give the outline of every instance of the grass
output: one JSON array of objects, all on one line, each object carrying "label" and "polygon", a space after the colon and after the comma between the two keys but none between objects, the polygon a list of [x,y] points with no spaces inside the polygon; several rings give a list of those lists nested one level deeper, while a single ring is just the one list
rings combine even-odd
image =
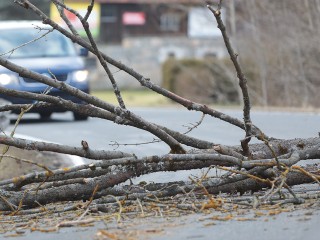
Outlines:
[{"label": "grass", "polygon": [[[181,106],[175,103],[171,100],[157,93],[150,90],[122,90],[121,93],[126,106],[131,107],[156,107]],[[111,90],[94,90],[90,92],[94,96],[111,104],[118,105],[114,92]],[[217,104],[210,104],[207,106],[211,106],[214,108],[220,108],[227,109],[225,108],[238,109],[240,105],[228,104],[223,104],[225,105]]]},{"label": "grass", "polygon": [[[179,105],[161,95],[154,92],[150,90],[122,90],[121,93],[126,106],[131,107],[160,107],[175,106],[179,106]],[[313,112],[319,113],[320,109],[312,107],[293,107],[275,106],[271,106],[265,107],[257,105],[253,105],[252,111],[273,111],[304,112]],[[91,94],[105,101],[113,104],[118,105],[116,98],[112,90],[92,90]],[[239,105],[233,104],[209,104],[207,105],[215,109],[239,109],[243,108]]]},{"label": "grass", "polygon": [[[126,105],[130,107],[142,107],[167,106],[172,104],[172,102],[161,95],[151,91],[147,90],[123,90],[121,91],[122,97]],[[92,91],[92,95],[99,98],[100,99],[113,104],[118,105],[118,103],[114,93],[112,90],[107,90],[99,91],[95,90],[97,91]]]}]

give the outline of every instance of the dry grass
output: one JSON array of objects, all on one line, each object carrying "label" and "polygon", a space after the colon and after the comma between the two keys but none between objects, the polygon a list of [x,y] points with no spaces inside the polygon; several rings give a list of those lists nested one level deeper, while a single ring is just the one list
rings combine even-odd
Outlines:
[{"label": "dry grass", "polygon": [[[147,90],[124,90],[121,92],[125,103],[128,107],[177,107],[181,105],[175,103],[168,99],[154,92]],[[269,112],[269,111],[276,112],[301,112],[320,113],[320,108],[308,107],[293,107],[271,106],[266,107],[254,105],[252,111],[260,111]],[[97,97],[103,100],[113,104],[118,105],[116,98],[112,90],[105,90],[103,91],[93,91],[92,95]],[[220,110],[224,109],[231,109],[240,110],[243,108],[239,105],[231,104],[208,104],[212,107]]]},{"label": "dry grass", "polygon": [[[139,107],[168,106],[173,104],[171,101],[160,95],[154,92],[146,90],[125,90],[121,91],[123,99],[126,105],[130,107]],[[117,102],[116,98],[113,92],[111,90],[109,91],[94,91],[93,90],[92,95],[97,97],[103,100],[113,104],[118,105]]]}]

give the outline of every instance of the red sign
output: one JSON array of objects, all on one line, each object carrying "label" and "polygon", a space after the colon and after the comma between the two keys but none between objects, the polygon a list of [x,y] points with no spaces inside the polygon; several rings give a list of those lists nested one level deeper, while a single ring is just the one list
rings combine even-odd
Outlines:
[{"label": "red sign", "polygon": [[144,12],[124,12],[122,16],[122,23],[125,25],[144,25],[146,21],[145,14]]},{"label": "red sign", "polygon": [[77,19],[76,15],[65,9],[64,8],[64,12],[68,19],[72,22],[76,21]]}]

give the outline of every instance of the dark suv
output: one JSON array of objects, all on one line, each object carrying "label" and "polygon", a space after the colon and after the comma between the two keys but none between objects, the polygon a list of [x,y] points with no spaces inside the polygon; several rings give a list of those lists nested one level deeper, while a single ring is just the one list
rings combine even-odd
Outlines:
[{"label": "dark suv", "polygon": [[[75,45],[67,38],[57,31],[50,32],[44,36],[43,35],[51,29],[48,26],[36,21],[5,21],[0,23],[0,54],[8,53],[4,56],[16,64],[58,80],[63,81],[89,94],[88,72],[85,67],[83,57],[88,55],[88,51],[84,49],[76,49]],[[48,86],[38,82],[33,79],[20,77],[19,75],[1,66],[0,67],[0,84],[6,88],[37,93],[41,93],[45,92]],[[66,110],[57,106],[51,108],[31,109],[31,112],[38,112],[42,119],[49,118],[53,112],[63,112]],[[76,103],[81,103],[83,101],[54,88],[50,90],[49,95],[58,96]],[[9,101],[14,104],[26,104],[33,103],[33,100],[18,98],[2,95],[0,97]],[[74,113],[75,120],[84,120],[88,117]]]}]

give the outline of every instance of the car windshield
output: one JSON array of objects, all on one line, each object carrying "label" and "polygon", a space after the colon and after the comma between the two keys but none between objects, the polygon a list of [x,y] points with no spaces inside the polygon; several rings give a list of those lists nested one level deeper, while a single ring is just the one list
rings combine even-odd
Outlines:
[{"label": "car windshield", "polygon": [[[10,58],[28,58],[51,57],[59,57],[72,56],[76,55],[76,51],[74,46],[72,42],[60,33],[56,31],[51,32],[43,37],[35,41],[33,41],[41,36],[46,33],[44,31],[40,31],[36,29],[30,28],[23,28],[19,29],[18,28],[14,29],[0,29],[0,54],[5,53],[13,49],[14,51],[8,54]],[[24,46],[20,47],[22,45],[26,43],[29,43]]]}]

